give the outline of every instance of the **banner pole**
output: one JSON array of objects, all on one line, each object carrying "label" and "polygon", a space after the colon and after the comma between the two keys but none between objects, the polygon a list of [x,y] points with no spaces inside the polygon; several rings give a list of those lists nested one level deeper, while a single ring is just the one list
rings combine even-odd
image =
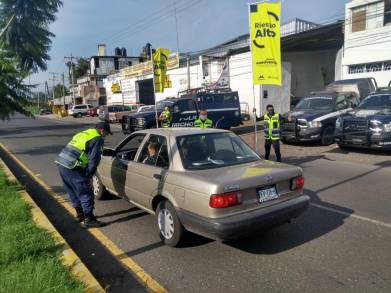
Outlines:
[{"label": "banner pole", "polygon": [[[256,101],[255,88],[253,78],[253,58],[251,42],[252,37],[251,36],[251,5],[253,5],[254,4],[250,3],[248,5],[248,15],[249,23],[250,43],[250,51],[252,63],[251,66],[251,75],[253,91],[252,90],[253,96],[253,108],[256,109]],[[253,112],[254,116],[254,149],[258,154],[258,142],[257,123],[256,119],[257,117],[256,112]]]},{"label": "banner pole", "polygon": [[152,68],[153,82],[153,90],[154,100],[155,108],[155,112],[156,128],[159,128],[159,123],[157,109],[156,104],[157,104],[156,100],[155,89],[155,75],[154,68],[153,53],[152,46],[150,46],[150,52]]}]

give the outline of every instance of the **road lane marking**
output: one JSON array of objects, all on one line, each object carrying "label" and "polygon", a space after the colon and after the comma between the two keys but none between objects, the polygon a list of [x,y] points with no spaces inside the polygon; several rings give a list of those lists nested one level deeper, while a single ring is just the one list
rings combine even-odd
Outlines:
[{"label": "road lane marking", "polygon": [[321,209],[331,212],[346,216],[350,218],[352,218],[364,221],[380,226],[388,228],[391,228],[391,223],[388,223],[376,220],[358,215],[346,212],[333,208],[328,207],[321,205],[313,203],[310,203],[310,205],[315,207]]},{"label": "road lane marking", "polygon": [[[146,272],[130,257],[113,242],[102,232],[96,228],[87,230],[120,262],[125,267],[129,269],[150,291],[158,293],[169,293],[166,289],[155,280]],[[0,148],[2,148],[13,160],[17,162],[22,169],[28,174],[39,184],[59,203],[72,215],[74,216],[74,209],[69,202],[63,197],[57,193],[45,182],[41,179],[35,176],[32,170],[28,167],[22,162],[4,145],[0,142]]]}]

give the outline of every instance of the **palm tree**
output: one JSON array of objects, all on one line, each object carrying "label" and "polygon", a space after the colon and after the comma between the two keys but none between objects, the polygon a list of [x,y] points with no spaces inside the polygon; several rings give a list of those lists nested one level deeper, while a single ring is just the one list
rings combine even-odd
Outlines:
[{"label": "palm tree", "polygon": [[4,27],[10,19],[14,17],[8,28],[0,39],[0,49],[10,51],[18,58],[19,66],[24,70],[35,72],[39,69],[46,70],[47,66],[46,62],[51,59],[48,53],[51,43],[51,38],[55,36],[48,30],[49,24],[55,20],[55,15],[62,4],[62,0],[2,0],[0,3],[0,27]]},{"label": "palm tree", "polygon": [[1,74],[0,81],[0,119],[9,118],[9,115],[17,111],[27,115],[32,115],[26,109],[31,91],[30,87],[25,85],[22,81],[30,74],[42,70],[47,70],[47,61],[51,59],[48,54],[54,34],[49,31],[49,24],[55,20],[55,15],[62,4],[62,0],[0,0],[0,70]]}]

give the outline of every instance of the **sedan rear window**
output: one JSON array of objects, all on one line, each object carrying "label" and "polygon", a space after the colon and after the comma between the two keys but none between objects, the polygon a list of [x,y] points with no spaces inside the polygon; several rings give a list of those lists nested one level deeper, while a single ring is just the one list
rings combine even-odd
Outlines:
[{"label": "sedan rear window", "polygon": [[260,159],[256,153],[236,135],[232,133],[211,133],[207,134],[198,134],[178,137],[177,142],[184,168],[187,169],[209,169],[252,162]]}]

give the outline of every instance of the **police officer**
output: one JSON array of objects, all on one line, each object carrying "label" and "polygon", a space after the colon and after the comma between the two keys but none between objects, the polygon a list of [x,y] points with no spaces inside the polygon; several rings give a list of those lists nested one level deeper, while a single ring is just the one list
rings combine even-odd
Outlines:
[{"label": "police officer", "polygon": [[194,127],[203,128],[212,128],[213,126],[213,122],[212,120],[208,118],[207,113],[208,115],[207,110],[201,110],[199,115],[198,119],[196,119],[194,123]]},{"label": "police officer", "polygon": [[162,128],[166,128],[170,127],[172,119],[172,115],[169,107],[166,106],[163,112],[160,114],[159,121],[161,121],[161,124]]},{"label": "police officer", "polygon": [[[267,112],[265,113],[263,117],[257,118],[256,117],[256,121],[264,121],[265,148],[265,160],[269,160],[271,148],[273,146],[275,153],[277,162],[281,162],[280,139],[280,125],[286,121],[284,117],[279,114],[274,112],[274,107],[270,103],[266,108]],[[287,120],[290,121],[293,119],[289,116]],[[253,111],[255,115],[256,110],[254,107]]]},{"label": "police officer", "polygon": [[94,206],[94,196],[92,188],[92,177],[96,171],[98,165],[100,161],[105,136],[111,134],[110,125],[106,122],[100,122],[93,128],[82,131],[74,135],[71,141],[66,145],[58,156],[56,160],[64,186],[76,211],[78,223],[84,222],[84,227],[88,228],[104,226],[104,224],[96,219],[93,212]]}]

